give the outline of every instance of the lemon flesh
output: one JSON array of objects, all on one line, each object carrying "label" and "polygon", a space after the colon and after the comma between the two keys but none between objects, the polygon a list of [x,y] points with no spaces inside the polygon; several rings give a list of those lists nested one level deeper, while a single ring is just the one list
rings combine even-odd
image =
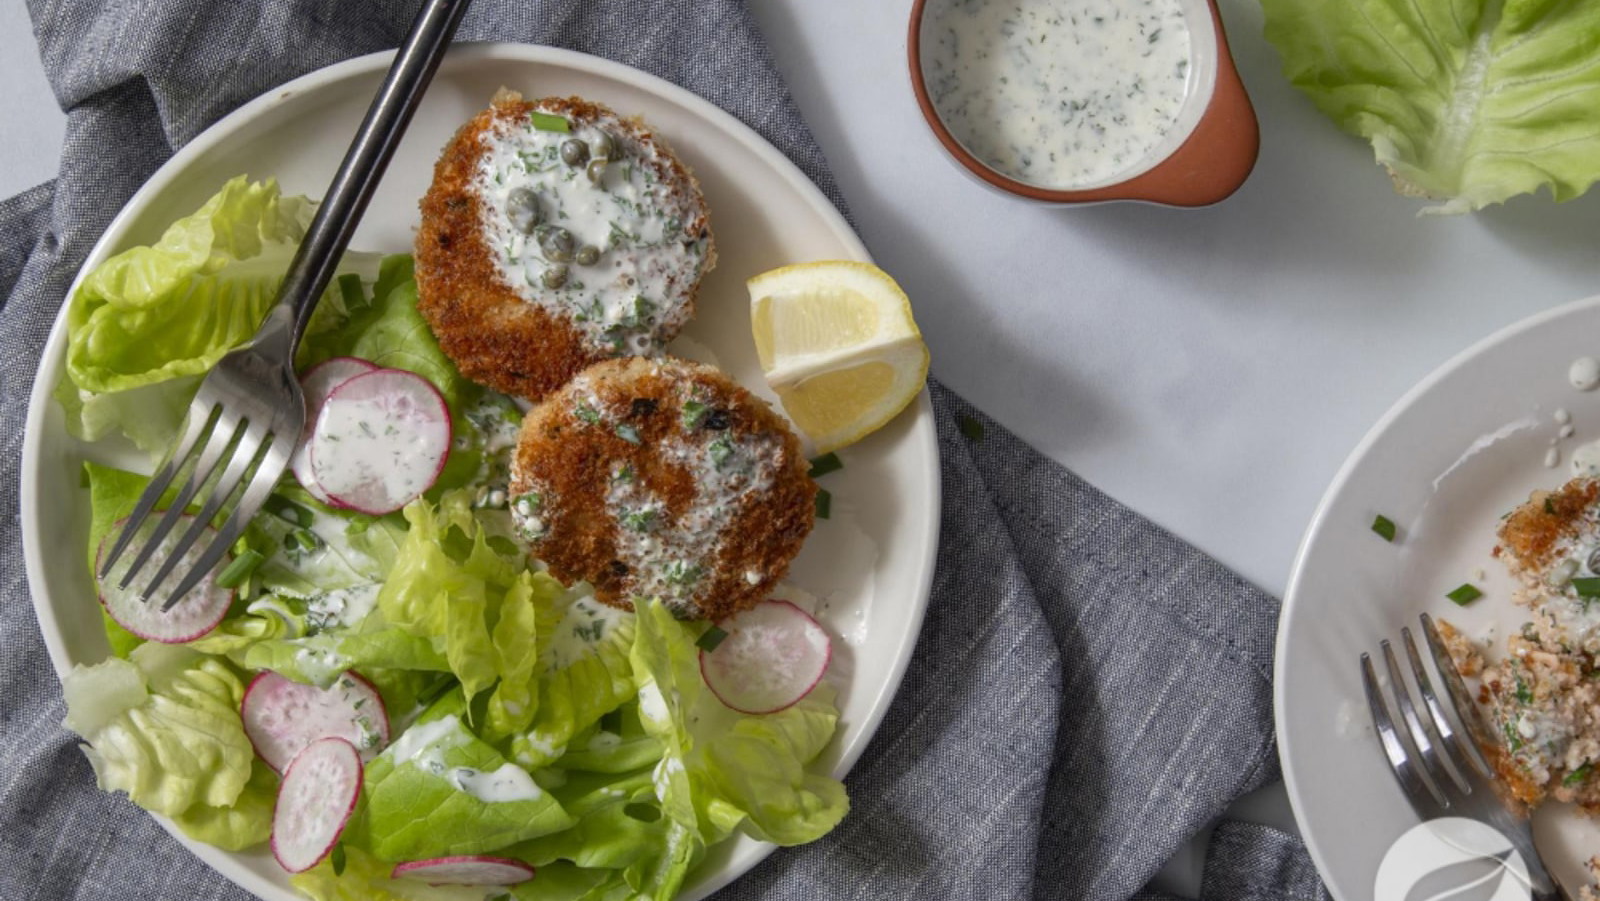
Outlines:
[{"label": "lemon flesh", "polygon": [[812,441],[818,454],[858,441],[890,421],[914,399],[926,380],[929,354],[913,318],[909,299],[889,275],[871,264],[849,261],[827,261],[793,265],[766,272],[749,280],[753,334],[763,374],[797,427]]}]

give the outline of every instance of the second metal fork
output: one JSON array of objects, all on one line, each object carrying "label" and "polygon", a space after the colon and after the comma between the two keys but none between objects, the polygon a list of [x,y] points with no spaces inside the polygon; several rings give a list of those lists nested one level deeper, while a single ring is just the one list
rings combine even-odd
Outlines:
[{"label": "second metal fork", "polygon": [[1467,734],[1458,733],[1434,688],[1409,627],[1400,630],[1410,673],[1423,702],[1420,707],[1414,702],[1405,674],[1388,639],[1379,644],[1400,717],[1397,725],[1370,656],[1362,653],[1360,660],[1365,693],[1385,756],[1410,805],[1425,822],[1451,816],[1472,819],[1494,828],[1510,842],[1527,866],[1530,890],[1534,901],[1560,901],[1566,897],[1549,873],[1536,848],[1526,810],[1498,793],[1497,777],[1480,749],[1492,743],[1492,733],[1470,694],[1430,616],[1423,614],[1420,621],[1431,657],[1445,687],[1448,707]]},{"label": "second metal fork", "polygon": [[[148,602],[191,550],[242,483],[245,487],[227,518],[161,606],[167,611],[187,594],[219,562],[266,499],[286,467],[303,430],[306,415],[301,388],[293,368],[294,355],[315,304],[332,279],[338,261],[471,0],[426,0],[387,74],[298,249],[271,311],[250,343],[227,354],[204,379],[188,411],[182,436],[144,491],[111,548],[99,561],[97,575],[104,581],[138,535],[144,542],[131,563],[117,572],[118,587],[126,590],[182,519],[185,508],[199,499],[203,506],[179,538],[167,549],[167,559],[139,594]],[[154,529],[142,528],[180,473],[187,473]]]}]

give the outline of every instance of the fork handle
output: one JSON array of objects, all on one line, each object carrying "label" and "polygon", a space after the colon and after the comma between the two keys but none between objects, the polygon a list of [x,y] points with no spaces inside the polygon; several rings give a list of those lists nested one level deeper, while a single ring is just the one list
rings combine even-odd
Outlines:
[{"label": "fork handle", "polygon": [[288,356],[292,358],[317,303],[329,283],[365,209],[469,5],[471,0],[425,0],[335,175],[289,267],[270,318],[287,327]]}]

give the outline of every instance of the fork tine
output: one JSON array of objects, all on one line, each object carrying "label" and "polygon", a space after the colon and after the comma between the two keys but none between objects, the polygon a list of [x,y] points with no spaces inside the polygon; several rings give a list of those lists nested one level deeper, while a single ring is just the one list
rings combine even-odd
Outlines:
[{"label": "fork tine", "polygon": [[[1456,730],[1440,702],[1409,628],[1402,628],[1402,635],[1409,664],[1415,678],[1430,720],[1437,731],[1452,773],[1458,787],[1469,794],[1472,790],[1467,776],[1471,767],[1477,766],[1477,759],[1463,750],[1463,738]],[[1487,777],[1492,776],[1488,770],[1480,770],[1480,775]]]},{"label": "fork tine", "polygon": [[1391,769],[1405,794],[1416,808],[1436,808],[1442,806],[1438,793],[1419,773],[1401,737],[1395,727],[1377,679],[1370,655],[1363,653],[1360,658],[1365,693],[1376,729]]},{"label": "fork tine", "polygon": [[1440,675],[1451,703],[1451,708],[1468,734],[1457,745],[1464,748],[1468,757],[1482,774],[1490,777],[1494,772],[1481,748],[1494,746],[1493,731],[1484,720],[1482,712],[1463,681],[1431,617],[1424,612],[1420,618],[1425,639],[1436,668]]},{"label": "fork tine", "polygon": [[244,425],[240,423],[230,426],[228,410],[223,409],[216,419],[192,469],[158,523],[146,538],[133,562],[123,574],[118,587],[125,590],[133,581],[180,519],[198,490],[205,484],[221,461],[225,452],[235,441]]},{"label": "fork tine", "polygon": [[111,549],[100,562],[98,575],[100,579],[106,578],[114,565],[130,544],[137,533],[203,435],[210,430],[214,421],[220,414],[220,404],[205,408],[197,396],[186,415],[184,431],[171,454],[153,476],[138,500],[134,509],[125,522]]},{"label": "fork tine", "polygon": [[1405,727],[1418,753],[1420,773],[1435,791],[1437,797],[1444,806],[1451,806],[1446,780],[1454,781],[1454,775],[1442,769],[1435,746],[1436,736],[1420,719],[1390,641],[1384,639],[1380,644],[1394,695]]},{"label": "fork tine", "polygon": [[220,529],[218,535],[204,552],[163,605],[163,610],[168,609],[196,586],[206,573],[210,571],[233,544],[262,505],[288,464],[289,449],[279,442],[274,442],[274,435],[268,433],[259,464],[238,503]]},{"label": "fork tine", "polygon": [[[228,501],[262,450],[261,441],[249,430],[247,421],[241,421],[241,434],[225,467],[201,509],[183,535],[172,548],[167,558],[141,594],[146,598],[152,598],[163,582],[182,561],[183,557]],[[165,603],[162,609],[171,609]]]}]

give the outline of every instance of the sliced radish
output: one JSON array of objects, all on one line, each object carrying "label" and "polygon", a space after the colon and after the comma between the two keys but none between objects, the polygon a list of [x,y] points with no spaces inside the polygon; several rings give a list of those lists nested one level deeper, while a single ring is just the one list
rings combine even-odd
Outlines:
[{"label": "sliced radish", "polygon": [[379,691],[355,672],[345,672],[327,690],[297,682],[269,670],[258,675],[248,686],[241,702],[241,715],[246,733],[260,758],[280,774],[304,747],[325,737],[345,738],[359,749],[364,762],[370,761],[389,741],[390,725]]},{"label": "sliced radish", "polygon": [[306,412],[306,418],[301,437],[290,463],[293,474],[307,492],[324,503],[333,503],[313,478],[309,450],[309,442],[322,406],[334,389],[352,377],[380,368],[371,362],[353,357],[335,357],[313,366],[299,377],[303,393]]},{"label": "sliced radish", "polygon": [[505,858],[482,856],[451,856],[400,863],[393,868],[391,878],[410,878],[424,881],[431,885],[502,886],[517,884],[532,878],[536,872],[533,867],[521,861]]},{"label": "sliced radish", "polygon": [[[164,589],[171,590],[191,570],[216,536],[214,529],[206,528],[186,551],[155,597],[147,601],[140,593],[171,556],[174,546],[193,524],[193,517],[183,513],[133,580],[124,588],[118,587],[161,515],[153,513],[107,575],[99,584],[99,598],[109,615],[126,630],[140,638],[174,644],[197,639],[214,629],[225,616],[233,601],[234,591],[217,586],[216,579],[230,560],[226,555],[170,610],[163,611]],[[117,522],[102,542],[97,554],[96,570],[111,541],[119,534],[126,523],[125,519]]]},{"label": "sliced radish", "polygon": [[333,390],[321,409],[309,445],[313,478],[334,503],[369,514],[383,514],[399,509],[431,487],[446,463],[451,441],[450,413],[444,399],[427,379],[406,370],[380,369],[350,378]]},{"label": "sliced radish", "polygon": [[818,621],[789,601],[768,600],[725,621],[720,627],[728,634],[712,651],[700,651],[700,667],[704,682],[726,706],[746,714],[777,713],[799,701],[817,685],[831,660],[831,640]]},{"label": "sliced radish", "polygon": [[342,738],[331,737],[318,740],[306,746],[291,762],[280,785],[273,814],[271,841],[274,858],[289,873],[300,873],[317,865],[333,848],[355,808],[362,784],[363,766],[357,747]]}]

